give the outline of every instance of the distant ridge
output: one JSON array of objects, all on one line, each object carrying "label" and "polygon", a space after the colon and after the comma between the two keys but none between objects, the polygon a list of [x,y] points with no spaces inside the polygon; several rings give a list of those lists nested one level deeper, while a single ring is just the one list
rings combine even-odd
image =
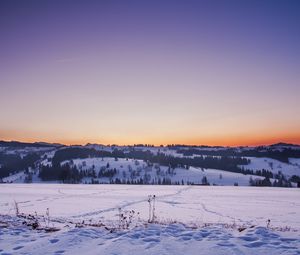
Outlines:
[{"label": "distant ridge", "polygon": [[281,146],[286,147],[300,147],[300,145],[296,144],[287,143],[281,142],[274,144],[268,146],[275,147]]},{"label": "distant ridge", "polygon": [[13,147],[60,147],[65,146],[65,145],[57,143],[53,143],[39,142],[29,143],[25,142],[13,141],[0,141],[0,146]]},{"label": "distant ridge", "polygon": [[[37,142],[29,143],[31,142],[10,141],[5,141],[1,140],[0,142],[0,146],[13,147],[67,147],[67,145],[58,143]],[[198,145],[193,145],[177,144],[173,144],[171,145],[165,145],[165,147],[171,146],[176,147],[181,147],[208,148],[216,148],[220,149],[225,148],[223,149],[230,148],[246,148],[250,146],[220,146]],[[300,148],[299,144],[286,143],[282,142],[278,142],[278,143],[267,145],[263,145],[253,146],[254,148],[257,147],[293,147]],[[69,146],[72,146],[92,147],[103,146],[113,146],[113,145],[108,145],[93,143],[88,143],[84,145],[77,145],[73,144]],[[143,146],[145,145],[139,144],[133,146],[135,146],[136,147]],[[119,145],[115,145],[114,146],[118,146]],[[160,146],[155,146],[158,147]]]}]

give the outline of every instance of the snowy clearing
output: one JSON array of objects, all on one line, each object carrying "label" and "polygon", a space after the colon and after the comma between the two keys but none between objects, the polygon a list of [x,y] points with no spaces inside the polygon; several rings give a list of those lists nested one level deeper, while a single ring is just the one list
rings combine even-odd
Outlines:
[{"label": "snowy clearing", "polygon": [[[131,254],[199,254],[199,248],[203,254],[300,254],[300,205],[298,189],[243,187],[185,186],[93,185],[27,184],[1,184],[0,189],[1,198],[0,205],[0,254],[128,254],[129,249]],[[59,227],[61,231],[50,233],[40,230],[33,230],[22,224],[22,220],[15,217],[14,201],[17,202],[20,213],[42,216],[49,207],[51,223]],[[100,227],[74,227],[76,222],[102,223],[111,227],[118,225],[119,213],[118,207],[123,213],[132,209],[136,213],[129,228],[112,232]],[[148,195],[156,195],[155,208],[155,223],[148,224],[149,210]],[[242,227],[242,231],[237,230]]]},{"label": "snowy clearing", "polygon": [[275,174],[276,174],[280,171],[281,172],[285,175],[289,177],[293,175],[300,175],[300,165],[299,167],[300,160],[298,159],[293,158],[289,158],[289,164],[287,163],[281,162],[277,160],[269,158],[268,158],[245,157],[251,160],[250,164],[244,166],[245,169],[254,170],[260,170],[265,169],[270,171]]}]

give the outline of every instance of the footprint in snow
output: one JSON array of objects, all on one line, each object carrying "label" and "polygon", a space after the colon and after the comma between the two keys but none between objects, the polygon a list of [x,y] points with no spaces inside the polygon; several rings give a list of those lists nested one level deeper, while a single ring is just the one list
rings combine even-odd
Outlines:
[{"label": "footprint in snow", "polygon": [[191,239],[191,237],[189,236],[183,236],[179,238],[179,240],[186,241],[192,240]]},{"label": "footprint in snow", "polygon": [[66,251],[64,250],[59,250],[54,252],[56,253],[54,254],[62,254]]},{"label": "footprint in snow", "polygon": [[179,240],[187,241],[191,239],[192,239],[193,233],[189,232],[191,233],[185,233],[179,236]]},{"label": "footprint in snow", "polygon": [[200,232],[203,238],[208,237],[210,234],[211,233],[204,231],[202,231]]},{"label": "footprint in snow", "polygon": [[281,241],[284,242],[291,243],[289,242],[299,241],[297,239],[291,238],[280,238]]},{"label": "footprint in snow", "polygon": [[25,246],[17,246],[12,249],[14,250],[18,250],[24,247]]},{"label": "footprint in snow", "polygon": [[53,244],[58,242],[60,240],[58,239],[52,239],[48,241],[51,241],[49,242]]},{"label": "footprint in snow", "polygon": [[256,241],[254,242],[248,243],[243,246],[245,246],[251,248],[256,248],[261,246],[265,244],[264,243],[260,241]]},{"label": "footprint in snow", "polygon": [[253,236],[242,236],[238,238],[241,239],[245,241],[250,242],[256,241],[259,239],[257,237]]},{"label": "footprint in snow", "polygon": [[193,235],[193,239],[197,241],[202,241],[203,239],[202,235],[198,233],[197,233]]},{"label": "footprint in snow", "polygon": [[157,243],[161,241],[157,238],[147,237],[142,240],[145,242],[153,242],[151,243],[156,242]]},{"label": "footprint in snow", "polygon": [[231,247],[236,246],[234,244],[227,242],[221,242],[217,244],[217,245],[225,247]]},{"label": "footprint in snow", "polygon": [[270,245],[277,246],[281,245],[281,242],[277,241],[273,241],[275,242],[270,242]]},{"label": "footprint in snow", "polygon": [[126,237],[129,237],[131,239],[138,239],[142,236],[141,235],[140,233],[132,233],[134,234],[130,234]]}]

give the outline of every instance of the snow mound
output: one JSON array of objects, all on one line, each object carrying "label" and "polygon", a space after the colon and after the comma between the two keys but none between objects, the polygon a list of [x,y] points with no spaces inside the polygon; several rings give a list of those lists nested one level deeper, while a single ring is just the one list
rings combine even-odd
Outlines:
[{"label": "snow mound", "polygon": [[[247,255],[254,254],[260,255],[269,254],[277,255],[282,254],[299,254],[300,244],[300,237],[298,233],[275,232],[263,227],[257,227],[249,228],[241,232],[235,229],[227,229],[219,225],[199,228],[190,228],[180,224],[170,224],[166,225],[154,224],[149,224],[143,227],[138,227],[131,230],[110,232],[102,228],[66,228],[60,231],[52,233],[48,233],[32,230],[16,223],[15,219],[9,219],[15,223],[11,226],[0,228],[0,238],[5,241],[0,243],[0,252],[3,254],[21,254],[25,255],[46,254],[104,254],[108,255],[119,254],[129,254],[133,255],[146,254],[198,254],[201,250],[201,254],[243,254]],[[6,222],[10,220],[6,218]]]}]

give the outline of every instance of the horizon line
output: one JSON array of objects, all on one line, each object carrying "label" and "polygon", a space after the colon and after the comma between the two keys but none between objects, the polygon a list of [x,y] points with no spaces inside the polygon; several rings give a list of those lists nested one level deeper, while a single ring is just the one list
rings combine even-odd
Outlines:
[{"label": "horizon line", "polygon": [[162,147],[160,146],[166,147],[171,145],[174,146],[179,146],[200,147],[232,147],[230,148],[239,147],[253,147],[266,146],[270,146],[280,144],[285,144],[293,146],[300,146],[300,144],[296,143],[281,141],[280,140],[274,143],[260,143],[254,144],[228,145],[218,145],[200,144],[178,143],[163,143],[159,144],[151,143],[131,143],[127,144],[107,143],[92,142],[78,143],[72,143],[52,142],[42,141],[10,140],[0,140],[0,142],[15,142],[19,143],[40,144],[48,144],[68,146],[82,146],[93,145],[114,146],[138,146],[140,145],[152,147]]}]

